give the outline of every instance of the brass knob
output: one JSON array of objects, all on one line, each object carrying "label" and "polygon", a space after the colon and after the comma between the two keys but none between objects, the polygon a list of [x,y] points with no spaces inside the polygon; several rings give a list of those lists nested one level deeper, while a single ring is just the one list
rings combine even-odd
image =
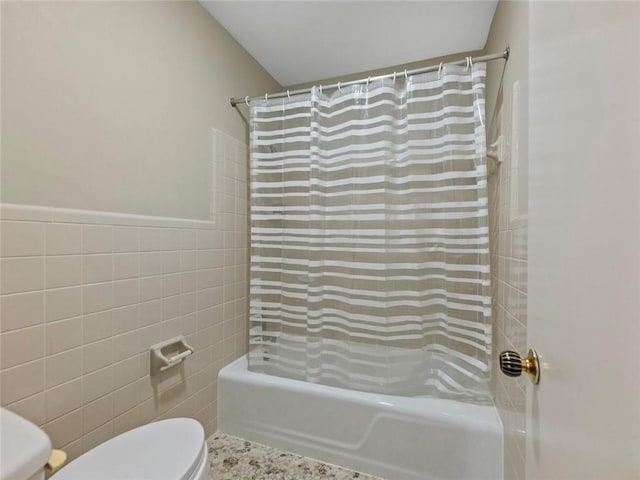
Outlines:
[{"label": "brass knob", "polygon": [[500,353],[500,369],[506,376],[517,377],[521,375],[523,371],[529,375],[530,379],[534,385],[539,384],[540,378],[540,372],[538,355],[535,350],[530,349],[526,358],[521,357],[516,351],[504,351]]}]

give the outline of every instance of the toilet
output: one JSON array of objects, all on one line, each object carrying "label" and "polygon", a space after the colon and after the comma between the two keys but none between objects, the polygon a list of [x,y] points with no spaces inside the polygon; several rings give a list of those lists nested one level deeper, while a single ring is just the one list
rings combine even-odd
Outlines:
[{"label": "toilet", "polygon": [[197,421],[187,418],[178,418],[160,421],[136,428],[120,435],[92,449],[73,461],[50,478],[57,480],[76,480],[81,479],[104,480],[130,479],[143,480],[204,480],[208,478],[208,452],[202,427]]},{"label": "toilet", "polygon": [[[104,480],[207,480],[209,471],[208,452],[203,429],[199,422],[189,418],[175,418],[151,423],[129,431],[111,439],[87,452],[65,466],[50,477],[55,480],[77,480],[81,479]],[[35,442],[29,442],[30,447],[39,446],[32,454],[26,455],[22,464],[18,464],[9,472],[0,473],[0,480],[28,480],[44,478],[44,470],[43,451],[47,451],[46,456],[47,460],[51,450],[49,440],[45,433],[29,422],[3,409],[2,415],[13,420],[11,429],[2,428],[3,446],[13,443],[4,439],[25,437],[25,430],[31,435],[38,436],[33,427],[45,438]],[[2,452],[3,460],[12,456],[10,451]],[[2,426],[8,426],[8,422]]]}]

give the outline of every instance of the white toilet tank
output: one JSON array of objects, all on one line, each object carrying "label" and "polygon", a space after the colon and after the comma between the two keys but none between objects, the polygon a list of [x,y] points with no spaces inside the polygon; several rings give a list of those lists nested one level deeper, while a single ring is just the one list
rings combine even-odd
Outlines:
[{"label": "white toilet tank", "polygon": [[42,480],[46,477],[44,468],[50,457],[52,449],[50,440],[44,431],[34,424],[8,410],[0,408],[0,480]]}]

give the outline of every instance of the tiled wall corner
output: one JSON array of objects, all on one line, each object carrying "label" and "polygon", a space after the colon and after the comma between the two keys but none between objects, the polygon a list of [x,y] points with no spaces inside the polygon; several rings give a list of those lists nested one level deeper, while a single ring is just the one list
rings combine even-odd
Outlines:
[{"label": "tiled wall corner", "polygon": [[[215,190],[212,195],[213,222],[3,204],[0,225],[0,404],[44,427],[56,448],[65,448],[72,458],[113,436],[153,420],[178,416],[198,418],[210,435],[217,426],[217,374],[220,368],[247,351],[247,293],[248,245],[247,206],[247,146],[222,132],[214,132],[214,154]],[[197,351],[182,365],[152,378],[149,374],[149,346],[181,333]]]},{"label": "tiled wall corner", "polygon": [[[492,172],[489,176],[489,207],[492,286],[493,335],[493,348],[495,363],[492,376],[492,394],[504,427],[504,480],[525,480],[526,400],[526,383],[528,379],[526,375],[516,378],[508,377],[502,374],[498,366],[498,356],[501,351],[513,350],[526,355],[527,347],[527,217],[512,218],[514,197],[510,191],[518,182],[512,182],[511,176],[517,172],[511,168],[510,155],[505,154],[501,165],[492,167]],[[506,137],[510,132],[502,132]]]}]

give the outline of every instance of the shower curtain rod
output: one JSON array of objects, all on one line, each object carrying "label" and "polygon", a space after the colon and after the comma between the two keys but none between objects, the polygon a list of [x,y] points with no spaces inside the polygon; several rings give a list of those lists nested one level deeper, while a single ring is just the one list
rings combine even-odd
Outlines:
[{"label": "shower curtain rod", "polygon": [[[444,63],[416,69],[397,72],[345,82],[340,82],[322,86],[322,90],[329,90],[372,81],[390,78],[395,78],[400,75],[412,75],[430,72],[439,70],[442,66],[451,65],[466,65],[469,61],[474,62],[481,62],[501,59],[508,60],[510,53],[510,47],[507,47],[503,52],[485,55],[473,58],[469,57],[456,61]],[[248,96],[241,98],[230,97],[230,105],[235,108],[238,105],[244,103],[248,105],[250,101],[258,99],[271,99],[287,97],[310,92],[312,88],[307,88],[291,91],[287,91],[271,94],[266,94],[263,96]]]}]

